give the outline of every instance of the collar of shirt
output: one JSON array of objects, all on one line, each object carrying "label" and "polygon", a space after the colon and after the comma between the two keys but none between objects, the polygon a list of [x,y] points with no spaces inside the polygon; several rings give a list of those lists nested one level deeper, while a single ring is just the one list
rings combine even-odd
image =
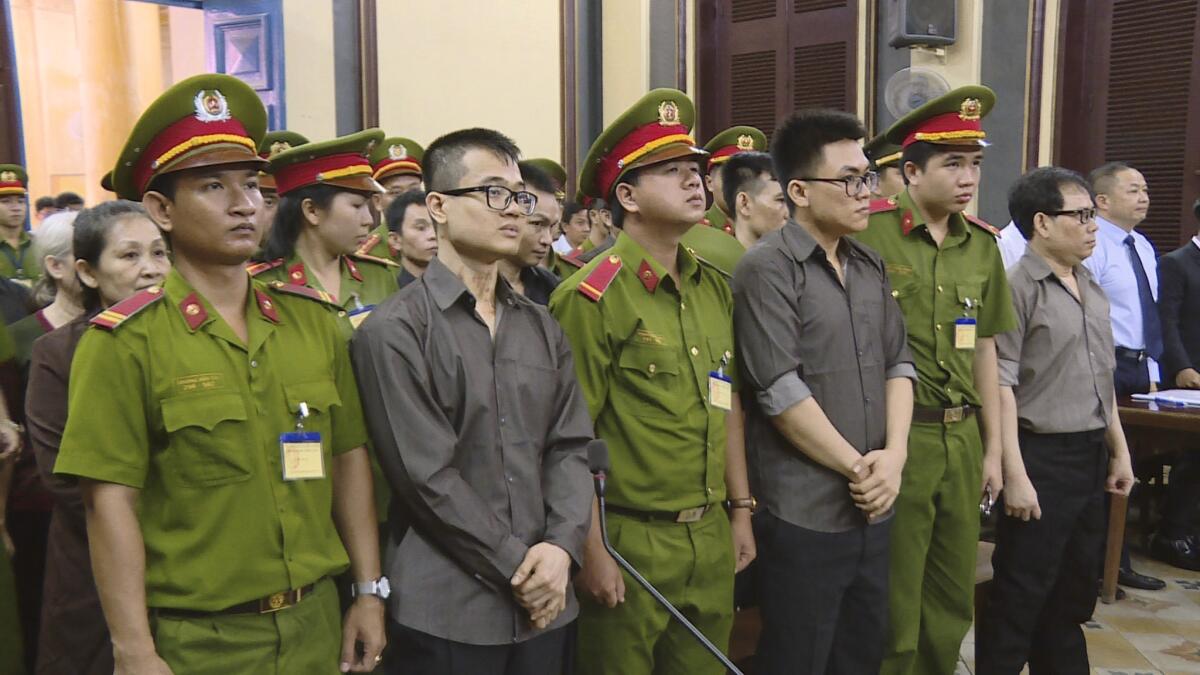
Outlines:
[{"label": "collar of shirt", "polygon": [[[898,208],[902,214],[901,221],[902,230],[905,235],[909,235],[923,227],[928,228],[923,215],[916,205],[907,188],[896,197]],[[949,215],[947,236],[943,242],[943,247],[964,241],[972,235],[971,230],[967,227],[964,216],[960,213],[955,213]]]},{"label": "collar of shirt", "polygon": [[[788,251],[796,262],[803,262],[811,257],[819,251],[822,257],[826,258],[824,249],[820,247],[814,237],[802,225],[789,218],[781,232],[781,237]],[[854,240],[848,237],[841,237],[838,242],[838,253],[844,265],[851,257],[865,257]]]},{"label": "collar of shirt", "polygon": [[1095,219],[1099,227],[1098,234],[1113,243],[1123,246],[1126,237],[1132,235],[1135,241],[1135,245],[1141,246],[1143,239],[1148,243],[1144,236],[1136,230],[1128,231],[1101,216],[1097,215]]},{"label": "collar of shirt", "polygon": [[24,248],[32,243],[32,238],[29,231],[22,229],[18,239],[18,247],[13,247],[11,243],[6,239],[0,239],[0,244],[6,245],[12,248]]},{"label": "collar of shirt", "polygon": [[[237,344],[242,344],[203,295],[197,292],[176,268],[171,268],[162,286],[166,303],[178,312],[193,333],[203,329],[207,331],[219,333],[224,338]],[[248,286],[247,317],[253,316],[271,324],[279,324],[283,323],[275,307],[275,301],[265,290],[263,285],[251,278]]]},{"label": "collar of shirt", "polygon": [[[1025,251],[1020,262],[1027,269],[1034,280],[1042,281],[1051,276],[1055,276],[1050,264],[1030,245]],[[1091,281],[1091,273],[1081,264],[1077,264],[1072,269],[1077,281],[1081,286]]]},{"label": "collar of shirt", "polygon": [[[460,300],[464,294],[471,298],[472,305],[476,300],[461,279],[451,272],[438,258],[434,257],[420,278],[429,290],[440,311],[444,311]],[[513,307],[520,305],[515,300],[515,292],[503,277],[497,274],[496,295],[498,300],[504,302],[506,306]]]},{"label": "collar of shirt", "polygon": [[[662,282],[670,278],[666,268],[651,256],[644,248],[625,232],[621,232],[610,252],[621,259],[623,266],[633,271],[649,293],[654,293]],[[677,248],[677,261],[681,279],[696,282],[700,280],[701,268],[693,254],[681,244]]]}]

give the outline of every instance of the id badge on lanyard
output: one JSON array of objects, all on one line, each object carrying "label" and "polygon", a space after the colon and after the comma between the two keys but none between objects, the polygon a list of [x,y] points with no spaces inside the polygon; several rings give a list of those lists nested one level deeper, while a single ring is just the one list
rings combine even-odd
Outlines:
[{"label": "id badge on lanyard", "polygon": [[710,371],[708,380],[709,386],[709,401],[712,406],[725,411],[730,411],[732,407],[732,380],[724,372],[724,368],[728,361],[727,357],[722,357],[722,362],[716,371]]},{"label": "id badge on lanyard", "polygon": [[309,417],[309,410],[306,402],[300,402],[295,431],[280,434],[281,463],[283,480],[289,481],[323,479],[326,475],[324,464],[322,439],[320,432],[304,431],[303,422]]}]

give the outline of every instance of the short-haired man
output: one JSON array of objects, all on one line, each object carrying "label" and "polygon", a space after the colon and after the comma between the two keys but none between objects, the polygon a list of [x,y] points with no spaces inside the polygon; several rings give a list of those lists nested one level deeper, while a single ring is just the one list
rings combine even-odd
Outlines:
[{"label": "short-haired man", "polygon": [[730,209],[730,218],[736,239],[747,249],[768,233],[782,227],[788,216],[787,204],[770,155],[760,152],[744,152],[733,156],[720,167],[719,171],[726,202]]},{"label": "short-haired man", "polygon": [[552,252],[549,256],[548,267],[559,279],[565,279],[583,266],[582,257],[593,248],[589,238],[592,227],[590,200],[579,200],[577,209],[569,207],[562,218],[560,224],[562,234],[552,245]]},{"label": "short-haired man", "polygon": [[76,193],[67,191],[59,194],[55,198],[55,206],[58,211],[81,211],[85,205],[84,199]]},{"label": "short-haired man", "polygon": [[45,218],[54,213],[58,212],[54,197],[48,196],[38,197],[35,203],[35,216],[38,222],[42,222]]},{"label": "short-haired man", "polygon": [[747,152],[764,152],[768,149],[766,135],[759,129],[749,126],[735,126],[716,133],[703,148],[709,153],[706,177],[706,188],[712,196],[713,202],[702,222],[727,234],[734,235],[734,231],[730,222],[732,215],[732,206],[726,198],[721,167],[734,155]]},{"label": "short-haired man", "polygon": [[[111,634],[117,673],[305,673],[374,670],[385,642],[384,611],[387,583],[381,578],[371,474],[359,397],[343,335],[329,312],[306,287],[253,281],[243,266],[259,245],[256,212],[261,205],[256,148],[266,126],[266,112],[254,89],[230,75],[202,75],[183,80],[154,101],[134,126],[112,173],[112,184],[121,199],[140,199],[158,226],[170,235],[175,265],[162,286],[144,290],[98,314],[80,342],[71,375],[69,414],[54,472],[80,477],[97,588]],[[340,621],[338,593],[332,578],[350,567],[355,600]]]},{"label": "short-haired man", "polygon": [[518,167],[518,149],[505,135],[486,129],[468,129],[444,135],[429,146],[424,158],[428,213],[436,224],[440,252],[419,279],[378,306],[352,339],[354,366],[359,375],[371,437],[394,495],[389,569],[394,571],[395,598],[391,606],[392,657],[398,673],[536,675],[562,671],[567,629],[578,610],[569,575],[580,563],[590,520],[591,492],[584,447],[591,437],[585,402],[576,379],[567,337],[544,309],[516,292],[499,276],[497,264],[518,251],[522,219],[534,211],[537,200],[526,188]]},{"label": "short-haired man", "polygon": [[[750,484],[764,511],[754,516],[763,627],[755,661],[755,673],[879,673],[887,635],[890,520],[906,457],[916,373],[905,340],[904,322],[879,255],[847,235],[867,229],[870,194],[876,178],[860,145],[866,130],[853,114],[824,110],[804,110],[794,114],[775,131],[771,151],[778,174],[786,184],[791,220],[766,234],[740,261],[733,279],[735,325],[739,360],[755,402],[747,405],[747,447]],[[723,171],[728,195],[737,162],[755,158],[748,153],[731,158]]]},{"label": "short-haired man", "polygon": [[1090,673],[1087,646],[1081,626],[1093,614],[1105,528],[1105,490],[1127,496],[1134,482],[1129,454],[1116,407],[1113,374],[1115,363],[1107,300],[1102,289],[1082,264],[1096,246],[1095,208],[1088,184],[1077,173],[1056,167],[1042,167],[1023,175],[1009,190],[1009,209],[1030,244],[1022,259],[1007,272],[1018,326],[995,337],[999,356],[1004,457],[1004,512],[997,527],[990,601],[981,615],[976,636],[976,672],[982,675],[1016,675],[1028,663],[1030,673]]},{"label": "short-haired man", "polygon": [[393,200],[408,192],[421,190],[423,177],[422,164],[424,149],[412,139],[401,137],[388,137],[371,152],[370,159],[374,179],[384,188],[384,192],[375,196],[372,201],[373,210],[384,219],[358,249],[358,253],[391,260],[400,263],[400,251],[393,246],[389,232],[394,231],[386,221],[386,215]]},{"label": "short-haired man", "polygon": [[[732,295],[722,274],[680,245],[681,236],[701,219],[706,203],[701,171],[707,154],[692,143],[693,102],[675,89],[654,89],[613,122],[594,142],[581,171],[580,188],[589,196],[609,201],[619,233],[615,246],[558,286],[549,304],[575,349],[578,376],[598,435],[609,443],[612,467],[608,488],[608,521],[617,549],[721,649],[727,646],[732,625],[734,575],[755,557],[749,510],[753,505],[746,478],[732,326]],[[602,545],[598,527],[593,524],[582,569],[576,579],[582,592],[577,671],[584,674],[724,673],[724,669],[641,587],[626,583],[619,567]],[[729,496],[732,516],[721,507]]]},{"label": "short-haired man", "polygon": [[403,288],[421,276],[438,252],[437,232],[426,205],[427,192],[421,190],[410,190],[394,198],[389,204],[384,218],[388,231],[388,248],[396,252],[401,269],[397,276],[399,287]]},{"label": "short-haired man", "polygon": [[27,173],[23,167],[13,164],[0,164],[0,276],[29,287],[41,276],[41,257],[34,239],[25,228],[28,209]]},{"label": "short-haired man", "polygon": [[903,147],[901,165],[908,188],[895,197],[872,202],[869,228],[856,236],[883,256],[893,293],[905,315],[909,345],[918,375],[908,457],[892,530],[890,591],[890,637],[882,674],[953,673],[962,640],[972,622],[980,500],[997,497],[1002,487],[998,376],[994,336],[1016,325],[994,227],[964,214],[978,187],[983,152],[981,120],[995,104],[994,92],[983,86],[966,86],[946,93],[906,115],[888,130],[887,139]]},{"label": "short-haired man", "polygon": [[[1083,263],[1108,297],[1116,357],[1115,384],[1117,397],[1149,392],[1160,378],[1158,361],[1163,354],[1163,336],[1157,308],[1158,286],[1156,252],[1152,243],[1134,228],[1145,219],[1150,203],[1147,183],[1141,172],[1122,162],[1109,162],[1093,170],[1087,177],[1096,200],[1098,229],[1094,251]],[[1165,587],[1165,581],[1132,570],[1127,543],[1122,549],[1118,582],[1122,585],[1145,590],[1159,590]]]},{"label": "short-haired man", "polygon": [[537,196],[537,204],[533,212],[522,220],[520,245],[516,254],[500,260],[498,264],[501,276],[519,293],[540,305],[548,304],[550,295],[560,280],[555,274],[539,264],[547,255],[551,248],[553,227],[561,219],[562,207],[555,195],[555,183],[551,176],[537,165],[522,160],[518,165],[527,190]]}]

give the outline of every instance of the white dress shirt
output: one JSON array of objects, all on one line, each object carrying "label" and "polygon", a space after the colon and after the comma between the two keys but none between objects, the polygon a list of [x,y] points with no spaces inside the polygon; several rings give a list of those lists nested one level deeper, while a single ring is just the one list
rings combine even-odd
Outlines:
[{"label": "white dress shirt", "polygon": [[1014,221],[1010,221],[1008,225],[1002,229],[998,239],[998,243],[1002,257],[1003,264],[1006,270],[1014,266],[1023,256],[1027,247],[1027,241]]},{"label": "white dress shirt", "polygon": [[[1156,255],[1154,247],[1146,237],[1137,231],[1127,232],[1119,226],[1097,215],[1096,220],[1099,227],[1096,246],[1091,256],[1083,263],[1105,291],[1110,304],[1110,313],[1115,345],[1134,350],[1145,349],[1141,308],[1136,277],[1124,241],[1129,234],[1133,236],[1135,249],[1141,261],[1150,284],[1151,292],[1157,302],[1158,286]],[[1157,362],[1148,358],[1149,377],[1152,382],[1159,381],[1159,370]]]}]

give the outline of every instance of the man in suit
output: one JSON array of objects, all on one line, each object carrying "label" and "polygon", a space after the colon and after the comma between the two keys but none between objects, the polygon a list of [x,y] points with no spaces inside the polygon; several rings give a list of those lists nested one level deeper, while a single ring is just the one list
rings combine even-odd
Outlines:
[{"label": "man in suit", "polygon": [[[1180,248],[1162,257],[1159,262],[1159,312],[1164,346],[1161,373],[1164,388],[1200,389],[1200,233]],[[1200,480],[1200,464],[1191,453],[1185,451],[1177,463],[1173,461],[1168,490],[1168,506],[1162,527],[1152,540],[1151,551],[1155,557],[1177,567],[1200,571],[1200,541],[1196,530],[1197,484]],[[1200,222],[1200,199],[1194,205],[1195,216]]]}]

